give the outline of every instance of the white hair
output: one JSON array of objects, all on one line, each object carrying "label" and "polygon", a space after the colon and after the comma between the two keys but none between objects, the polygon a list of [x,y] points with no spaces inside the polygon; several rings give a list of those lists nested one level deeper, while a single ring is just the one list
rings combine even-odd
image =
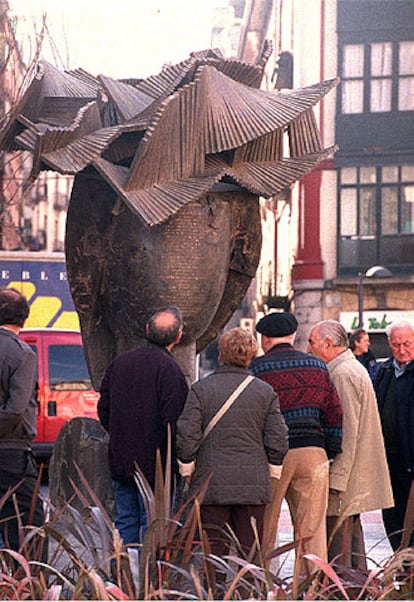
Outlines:
[{"label": "white hair", "polygon": [[348,337],[345,329],[342,324],[337,321],[333,320],[325,320],[318,323],[314,327],[320,338],[322,342],[328,337],[332,339],[333,347],[348,347]]},{"label": "white hair", "polygon": [[414,324],[411,322],[405,319],[399,319],[387,326],[385,331],[388,338],[390,338],[395,330],[409,329],[414,335]]}]

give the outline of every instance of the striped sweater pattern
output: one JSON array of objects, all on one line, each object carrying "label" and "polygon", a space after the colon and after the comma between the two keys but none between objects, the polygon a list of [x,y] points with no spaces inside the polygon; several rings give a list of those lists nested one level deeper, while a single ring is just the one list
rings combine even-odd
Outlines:
[{"label": "striped sweater pattern", "polygon": [[335,387],[331,380],[326,364],[318,358],[295,349],[289,344],[283,343],[273,347],[265,355],[255,358],[250,367],[250,371],[256,376],[271,385],[279,397],[280,407],[289,430],[289,448],[313,446],[323,447],[326,451],[329,458],[333,458],[341,451],[342,431],[342,410],[340,400]]}]

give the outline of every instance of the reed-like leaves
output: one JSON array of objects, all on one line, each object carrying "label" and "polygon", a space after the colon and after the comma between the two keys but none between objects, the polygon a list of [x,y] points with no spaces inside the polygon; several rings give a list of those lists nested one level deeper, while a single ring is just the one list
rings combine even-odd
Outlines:
[{"label": "reed-like leaves", "polygon": [[[139,549],[140,555],[139,577],[132,551],[124,547],[111,519],[91,486],[78,469],[82,485],[82,491],[73,483],[74,492],[84,507],[81,512],[68,503],[58,509],[50,505],[47,523],[38,531],[49,537],[49,563],[27,559],[24,553],[37,529],[24,530],[25,541],[21,553],[10,550],[0,550],[0,600],[42,600],[175,600],[251,599],[264,600],[378,600],[411,599],[414,589],[414,551],[409,548],[401,550],[371,571],[362,571],[326,562],[311,554],[304,558],[314,566],[314,572],[304,579],[297,570],[291,577],[283,577],[270,571],[264,561],[281,556],[301,545],[301,541],[291,542],[272,551],[263,561],[258,536],[250,554],[243,555],[235,534],[229,529],[220,530],[221,535],[228,537],[230,553],[223,557],[212,555],[207,535],[201,520],[200,509],[209,481],[178,507],[174,507],[171,491],[172,474],[164,474],[158,454],[155,488],[153,492],[142,473],[137,469],[136,480],[145,496],[149,518],[149,528]],[[15,495],[11,489],[7,495]],[[166,473],[170,470],[168,460]]]}]

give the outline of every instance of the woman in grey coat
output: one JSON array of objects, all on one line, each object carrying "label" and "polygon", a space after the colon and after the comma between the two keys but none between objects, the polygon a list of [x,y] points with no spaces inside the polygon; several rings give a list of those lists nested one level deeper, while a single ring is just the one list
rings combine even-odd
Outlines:
[{"label": "woman in grey coat", "polygon": [[212,475],[201,508],[202,524],[211,525],[207,530],[213,553],[220,555],[226,553],[228,546],[219,535],[222,528],[229,524],[244,550],[248,553],[254,541],[254,533],[251,526],[251,518],[255,517],[259,538],[262,536],[264,511],[271,498],[271,477],[279,478],[283,459],[288,449],[288,431],[279,407],[279,401],[272,387],[257,378],[253,377],[207,435],[203,438],[206,427],[229,397],[249,375],[247,368],[257,353],[257,342],[249,332],[241,328],[234,328],[221,335],[219,342],[219,357],[220,367],[210,375],[193,384],[177,426],[177,453],[179,460],[180,471],[190,484],[190,494],[196,490]]}]

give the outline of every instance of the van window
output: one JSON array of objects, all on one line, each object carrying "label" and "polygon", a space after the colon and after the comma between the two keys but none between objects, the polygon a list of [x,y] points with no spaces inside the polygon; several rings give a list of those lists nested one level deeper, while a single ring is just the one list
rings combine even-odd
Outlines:
[{"label": "van window", "polygon": [[48,349],[49,369],[49,379],[50,387],[56,390],[83,390],[91,388],[91,382],[82,345],[64,345],[49,345]]}]

